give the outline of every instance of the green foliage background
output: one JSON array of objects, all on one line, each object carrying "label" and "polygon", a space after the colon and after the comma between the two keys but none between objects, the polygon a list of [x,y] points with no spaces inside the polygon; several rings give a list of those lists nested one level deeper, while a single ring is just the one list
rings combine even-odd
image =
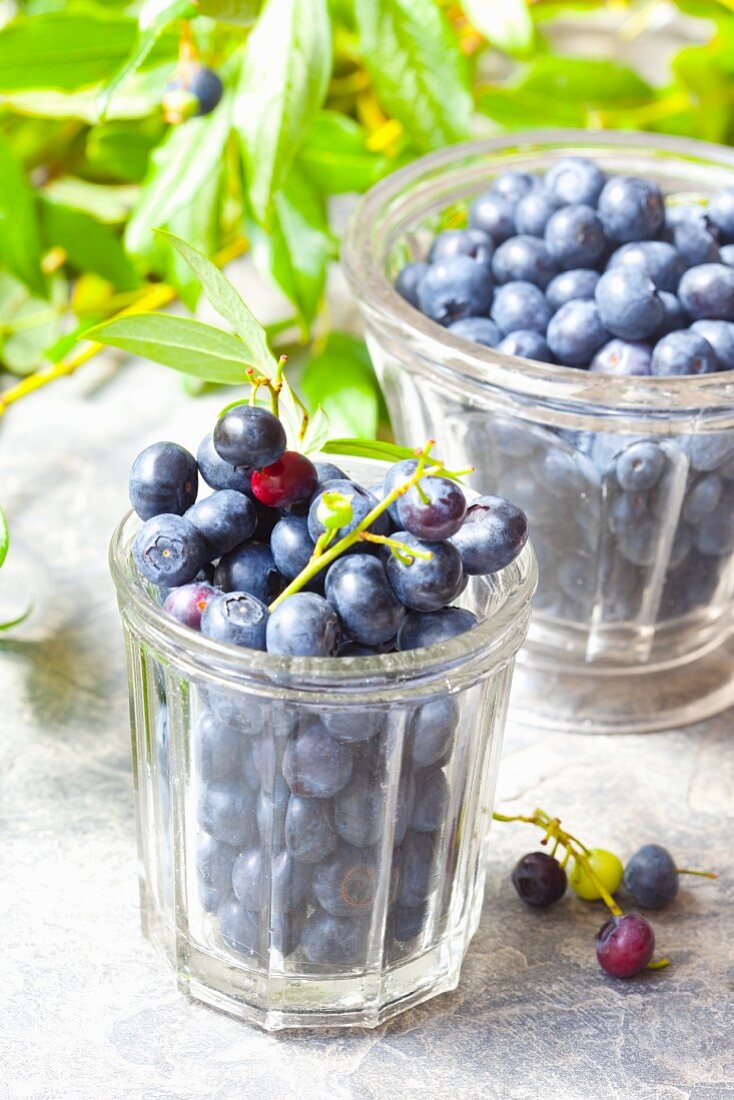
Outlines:
[{"label": "green foliage background", "polygon": [[[338,257],[338,240],[329,222],[333,196],[364,191],[392,169],[432,149],[476,135],[537,126],[613,127],[658,130],[728,143],[733,133],[734,1],[677,4],[682,18],[696,17],[697,44],[681,48],[655,86],[629,65],[603,56],[563,56],[554,47],[558,28],[574,18],[583,27],[612,16],[620,43],[630,43],[669,20],[674,7],[668,0],[566,4],[504,0],[150,0],[136,3],[113,0],[0,0],[0,416],[16,377],[51,369],[54,363],[75,363],[73,351],[89,327],[144,299],[153,284],[164,282],[192,309],[200,289],[183,257],[152,230],[166,228],[211,257],[250,249],[258,269],[279,287],[291,308],[269,333],[278,351],[301,345],[310,352],[302,386],[309,400],[326,404],[346,432],[371,436],[377,428],[381,405],[364,347],[346,333],[329,333],[323,298],[328,264]],[[173,128],[164,121],[161,102],[166,83],[175,73],[182,32],[188,26],[204,63],[217,69],[226,84],[225,98],[213,113]]]}]

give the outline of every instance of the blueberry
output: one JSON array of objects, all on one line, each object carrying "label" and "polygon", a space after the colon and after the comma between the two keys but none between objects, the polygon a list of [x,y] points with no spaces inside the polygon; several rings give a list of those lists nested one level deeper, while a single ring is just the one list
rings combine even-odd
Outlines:
[{"label": "blueberry", "polygon": [[307,517],[288,514],[278,521],[272,532],[270,544],[270,548],[274,564],[279,574],[291,581],[303,571],[312,556],[315,544],[309,534]]},{"label": "blueberry", "polygon": [[723,245],[719,250],[719,255],[718,260],[727,266],[734,267],[734,244]]},{"label": "blueberry", "polygon": [[250,538],[256,528],[257,518],[255,506],[247,496],[234,490],[225,489],[217,491],[194,504],[184,515],[201,532],[212,558],[219,557]]},{"label": "blueberry", "polygon": [[305,908],[301,905],[298,909],[278,912],[271,914],[270,945],[273,950],[278,952],[285,958],[294,952],[299,946],[305,924]]},{"label": "blueberry", "polygon": [[531,852],[519,860],[512,872],[512,882],[520,898],[529,906],[535,908],[546,908],[558,901],[566,893],[567,883],[566,872],[554,857],[545,852]]},{"label": "blueberry", "polygon": [[392,553],[387,556],[386,570],[389,581],[398,599],[409,608],[420,611],[434,611],[452,602],[461,590],[463,580],[462,561],[459,551],[449,542],[427,543],[402,530],[393,536],[398,541],[406,544],[408,548],[432,555],[430,559],[416,557],[408,559],[410,564],[400,560]]},{"label": "blueberry", "polygon": [[567,302],[576,299],[582,300],[592,300],[600,277],[597,271],[585,268],[577,268],[562,272],[553,279],[546,289],[546,297],[554,312]]},{"label": "blueberry", "polygon": [[[309,509],[308,520],[309,533],[315,543],[324,532],[325,528],[318,514],[320,501],[324,492],[336,492],[350,498],[353,516],[351,522],[337,529],[336,538],[340,539],[351,533],[366,516],[377,506],[378,502],[374,496],[353,481],[347,479],[341,480],[327,481],[322,490],[314,496]],[[372,523],[370,530],[377,534],[387,534],[389,530],[389,521],[386,515],[382,514]]]},{"label": "blueberry", "polygon": [[334,827],[342,840],[357,848],[370,847],[378,842],[383,832],[384,820],[385,794],[379,775],[372,774],[370,769],[361,767],[354,770],[349,782],[334,798]]},{"label": "blueberry", "polygon": [[235,848],[240,848],[255,841],[257,833],[254,792],[239,780],[227,779],[217,783],[207,784],[201,790],[198,806],[198,821],[202,828],[222,843]]},{"label": "blueberry", "polygon": [[513,281],[524,281],[532,283],[544,289],[558,271],[558,264],[543,241],[536,237],[528,235],[518,235],[509,239],[499,246],[492,259],[492,271],[496,282],[501,284]]},{"label": "blueberry", "polygon": [[649,376],[652,353],[652,347],[646,343],[624,341],[618,338],[614,338],[607,343],[596,353],[589,368],[589,372],[620,376]]},{"label": "blueberry", "polygon": [[[384,496],[388,495],[409,480],[416,470],[418,465],[418,459],[406,459],[392,465],[385,474],[383,481]],[[398,525],[397,500],[389,506],[388,512],[393,522]]]},{"label": "blueberry", "polygon": [[348,746],[331,737],[316,719],[304,725],[289,739],[284,754],[282,767],[283,775],[293,793],[309,798],[330,798],[343,788],[350,779],[352,771],[352,753]]},{"label": "blueberry", "polygon": [[415,308],[418,308],[418,298],[417,293],[418,285],[429,269],[429,265],[424,262],[412,262],[403,267],[396,277],[394,284],[395,289],[402,298]]},{"label": "blueberry", "polygon": [[652,180],[623,176],[615,176],[608,180],[599,195],[598,210],[608,237],[615,241],[624,242],[653,239],[665,222],[665,207],[659,186]]},{"label": "blueberry", "polygon": [[469,213],[469,223],[472,228],[478,229],[488,234],[496,244],[502,243],[514,234],[515,230],[514,218],[513,214],[515,203],[496,191],[488,190],[476,198],[471,205]]},{"label": "blueberry", "polygon": [[615,468],[616,477],[621,488],[628,491],[643,492],[652,489],[660,480],[666,465],[666,454],[658,444],[650,441],[642,441],[631,445],[617,456]]},{"label": "blueberry", "polygon": [[496,572],[510,564],[522,550],[528,538],[528,522],[523,511],[504,498],[486,495],[475,499],[468,509],[464,523],[459,531],[453,536],[452,543],[460,553],[464,572],[468,575],[483,575]]},{"label": "blueberry", "polygon": [[711,196],[706,209],[707,216],[720,231],[724,242],[731,243],[734,239],[734,189],[730,188]]},{"label": "blueberry", "polygon": [[198,490],[198,471],[195,459],[185,448],[170,442],[158,442],[144,449],[136,458],[131,469],[129,483],[129,496],[132,507],[144,521],[163,513],[181,515],[195,502]]},{"label": "blueberry", "polygon": [[[282,851],[274,859],[272,863],[272,901],[274,914],[278,917],[289,911],[299,908],[304,901],[311,881],[311,867],[299,861],[289,851]],[[235,881],[233,876],[233,887]]]},{"label": "blueberry", "polygon": [[323,487],[324,483],[332,480],[347,479],[347,475],[341,468],[330,462],[315,462],[314,465],[316,470],[319,487]]},{"label": "blueberry", "polygon": [[211,600],[219,595],[219,591],[208,584],[200,582],[193,582],[187,585],[171,589],[167,595],[162,606],[163,611],[177,621],[195,630],[200,630],[201,616]]},{"label": "blueberry", "polygon": [[423,929],[426,917],[427,907],[425,903],[415,907],[409,907],[398,905],[393,909],[391,924],[392,933],[395,939],[402,942],[409,942],[418,936]]},{"label": "blueberry", "polygon": [[245,734],[217,718],[208,711],[204,711],[199,716],[192,730],[191,738],[193,759],[197,775],[203,782],[233,780],[242,775],[245,762]]},{"label": "blueberry", "polygon": [[644,567],[652,565],[656,558],[659,540],[659,530],[652,517],[646,516],[639,523],[620,532],[618,537],[617,546],[620,553],[628,562],[635,566]]},{"label": "blueberry", "polygon": [[341,629],[336,611],[324,598],[316,593],[300,591],[286,599],[273,610],[269,617],[267,625],[267,651],[272,654],[287,656],[316,657],[333,657],[337,654],[341,638]]},{"label": "blueberry", "polygon": [[622,267],[609,270],[601,276],[595,292],[595,300],[598,306],[602,324],[613,335],[630,341],[644,340],[658,331],[664,319],[665,309],[653,282],[649,277],[636,270]]},{"label": "blueberry", "polygon": [[495,177],[489,190],[500,195],[511,203],[516,203],[533,189],[538,183],[538,179],[529,173],[518,170],[509,170]]},{"label": "blueberry", "polygon": [[551,309],[542,291],[532,283],[520,281],[513,281],[502,285],[497,289],[492,306],[491,316],[504,336],[520,328],[530,329],[544,335],[551,316]]},{"label": "blueberry", "polygon": [[147,520],[138,531],[133,544],[133,556],[138,569],[144,579],[154,584],[169,587],[177,587],[192,582],[207,557],[206,545],[198,529],[181,515],[164,513]]},{"label": "blueberry", "polygon": [[216,688],[212,686],[206,690],[205,697],[212,715],[220,722],[232,727],[250,737],[255,737],[261,733],[277,719],[282,720],[271,703],[260,702],[252,695],[232,691],[226,688]]},{"label": "blueberry", "polygon": [[545,363],[552,363],[552,356],[544,336],[531,330],[521,329],[510,333],[497,345],[497,350],[507,355],[517,356]]},{"label": "blueberry", "polygon": [[490,236],[481,230],[473,228],[446,230],[438,234],[434,240],[428,255],[429,264],[459,256],[465,256],[485,265],[490,265],[494,251],[494,242]]},{"label": "blueberry", "polygon": [[310,864],[318,863],[333,852],[337,845],[337,836],[334,830],[332,812],[329,804],[324,799],[314,798],[306,798],[292,793],[289,799],[285,819],[285,843],[287,851],[295,858],[303,863]]},{"label": "blueberry", "polygon": [[258,954],[260,936],[260,925],[259,914],[250,912],[237,899],[234,895],[230,895],[221,902],[217,915],[220,932],[226,944],[235,952],[246,955]]},{"label": "blueberry", "polygon": [[377,886],[377,868],[374,854],[370,851],[342,843],[336,851],[321,861],[314,869],[312,882],[314,895],[322,908],[335,916],[357,918],[368,916],[373,903]]},{"label": "blueberry", "polygon": [[675,862],[667,850],[656,844],[648,844],[639,849],[629,860],[625,869],[623,881],[626,888],[641,907],[651,909],[660,909],[669,904],[678,893],[679,879]]},{"label": "blueberry", "polygon": [[683,439],[682,444],[689,457],[692,466],[695,470],[707,472],[721,467],[730,460],[734,451],[734,437],[731,432],[701,433]]},{"label": "blueberry", "polygon": [[291,797],[288,787],[284,780],[279,777],[274,777],[273,783],[267,785],[272,789],[268,790],[261,788],[258,794],[256,809],[256,817],[259,836],[262,844],[266,850],[274,851],[282,848],[285,844],[285,829],[288,805]]},{"label": "blueberry", "polygon": [[683,519],[690,524],[697,524],[702,522],[715,512],[719,504],[722,493],[722,480],[714,473],[710,473],[698,479],[696,483],[688,490],[682,512]]},{"label": "blueberry", "polygon": [[361,643],[377,646],[383,644],[396,635],[404,616],[404,610],[389,584],[383,565],[377,558],[362,554],[346,556],[336,560],[328,569],[325,590],[328,601],[338,614],[343,628],[350,637]]},{"label": "blueberry", "polygon": [[691,330],[704,338],[712,347],[716,356],[717,370],[734,370],[734,323],[728,321],[710,320],[699,320],[692,323]]},{"label": "blueberry", "polygon": [[466,500],[460,486],[454,481],[444,477],[430,476],[422,479],[419,484],[411,487],[397,502],[397,516],[400,527],[408,531],[417,538],[430,542],[446,540],[456,533],[462,525],[466,512]]},{"label": "blueberry", "polygon": [[563,204],[583,203],[592,206],[596,205],[606,180],[604,172],[592,161],[583,157],[564,157],[551,166],[545,174],[544,183],[549,192]]},{"label": "blueberry", "polygon": [[240,903],[251,912],[267,910],[270,899],[270,863],[268,857],[258,845],[243,851],[236,859],[232,872],[232,888],[235,896]]},{"label": "blueberry", "polygon": [[[348,744],[362,742],[370,739],[384,728],[385,718],[378,710],[372,710],[366,713],[358,708],[350,707],[342,710],[325,710],[321,715],[321,720],[328,733],[337,740]],[[376,651],[381,652],[379,648],[375,647]]]},{"label": "blueberry", "polygon": [[576,204],[563,207],[552,215],[547,224],[544,235],[547,248],[551,256],[561,268],[568,269],[590,268],[600,263],[606,255],[608,247],[602,223],[596,211],[586,204]]},{"label": "blueberry", "polygon": [[433,866],[433,860],[435,843],[433,835],[410,829],[407,833],[400,850],[401,856],[401,870],[398,894],[398,901],[401,906],[417,907],[423,904],[432,892],[439,871]]},{"label": "blueberry", "polygon": [[707,319],[734,321],[734,270],[723,264],[709,263],[690,268],[684,273],[679,286],[679,297],[684,308],[694,320]]},{"label": "blueberry", "polygon": [[223,460],[235,466],[246,466],[261,468],[272,464],[282,457],[286,448],[286,437],[284,428],[279,419],[263,407],[241,404],[225,412],[218,420],[213,433],[214,448]]},{"label": "blueberry", "polygon": [[668,242],[644,240],[626,244],[617,249],[608,260],[607,269],[619,267],[636,270],[649,277],[658,289],[675,293],[686,265],[679,252]]},{"label": "blueberry", "polygon": [[658,338],[672,332],[687,328],[689,324],[689,319],[677,296],[665,291],[658,291],[659,296],[664,308],[664,316],[657,334]]},{"label": "blueberry", "polygon": [[167,85],[166,91],[183,89],[195,99],[197,105],[196,114],[202,116],[209,114],[214,110],[221,100],[223,93],[223,85],[221,79],[214,70],[198,65],[193,70],[171,81]]},{"label": "blueberry", "polygon": [[694,375],[712,373],[719,368],[714,350],[705,338],[697,332],[686,330],[671,332],[658,341],[653,350],[651,365],[651,374],[657,376]]},{"label": "blueberry", "polygon": [[490,269],[466,256],[457,256],[434,263],[418,285],[418,301],[420,310],[427,316],[444,326],[462,318],[487,314],[491,303],[493,286]]},{"label": "blueberry", "polygon": [[699,208],[699,216],[688,218],[666,229],[666,234],[671,240],[687,267],[708,263],[717,263],[720,259],[720,251],[718,243],[716,229]]},{"label": "blueberry", "polygon": [[459,710],[455,699],[451,696],[446,695],[421,705],[417,708],[411,720],[410,731],[412,742],[411,755],[413,766],[417,768],[427,768],[443,760],[449,751],[459,724]]},{"label": "blueberry", "polygon": [[444,773],[441,769],[437,769],[421,776],[418,778],[414,807],[410,824],[412,829],[422,832],[433,832],[442,826],[449,805],[449,785]]},{"label": "blueberry", "polygon": [[262,543],[251,541],[240,546],[222,556],[215,570],[214,583],[226,592],[234,591],[250,593],[263,603],[268,604],[285,588],[284,579],[277,570],[270,547]]},{"label": "blueberry", "polygon": [[317,908],[307,920],[301,936],[301,947],[308,962],[316,966],[352,966],[361,962],[367,954],[368,926],[365,922],[348,918],[341,918]]},{"label": "blueberry", "polygon": [[649,499],[645,492],[633,491],[623,491],[614,502],[610,509],[609,522],[610,530],[615,534],[620,534],[628,528],[633,527],[649,513]]},{"label": "blueberry", "polygon": [[221,594],[209,603],[202,617],[201,624],[201,634],[216,641],[258,650],[266,650],[266,626],[268,614],[266,605],[249,593],[236,591]]},{"label": "blueberry", "polygon": [[546,338],[551,352],[558,362],[571,367],[584,367],[588,365],[597,351],[609,338],[609,333],[603,323],[599,309],[594,301],[586,300],[573,300],[564,304],[551,319],[547,329]]},{"label": "blueberry", "polygon": [[729,509],[723,509],[706,518],[693,532],[693,540],[695,548],[703,555],[708,558],[721,558],[728,557],[734,548],[734,517]]},{"label": "blueberry", "polygon": [[518,201],[514,213],[515,228],[518,234],[526,234],[537,237],[543,237],[548,220],[561,204],[548,189],[541,186],[536,186]]},{"label": "blueberry", "polygon": [[473,341],[492,348],[497,346],[503,337],[496,324],[490,319],[486,317],[465,317],[448,325],[448,331],[467,340]]},{"label": "blueberry", "polygon": [[200,473],[206,483],[212,488],[218,490],[230,489],[251,496],[251,480],[252,470],[245,466],[234,466],[222,459],[215,449],[212,436],[209,432],[202,440],[197,451],[197,462]]},{"label": "blueberry", "polygon": [[469,631],[477,624],[477,618],[473,613],[467,610],[455,607],[446,607],[436,611],[427,613],[412,611],[408,613],[398,634],[397,646],[400,651],[410,650],[447,641],[459,634]]},{"label": "blueberry", "polygon": [[204,831],[198,833],[196,847],[196,865],[200,898],[205,909],[210,912],[215,911],[224,898],[231,894],[232,870],[237,854],[237,849],[222,843]]}]

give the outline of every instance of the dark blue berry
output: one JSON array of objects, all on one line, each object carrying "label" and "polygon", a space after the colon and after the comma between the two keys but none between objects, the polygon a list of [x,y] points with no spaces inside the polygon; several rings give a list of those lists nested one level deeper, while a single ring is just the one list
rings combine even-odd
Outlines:
[{"label": "dark blue berry", "polygon": [[468,508],[465,520],[461,528],[451,539],[460,554],[464,572],[468,575],[483,575],[503,569],[515,559],[524,547],[528,537],[528,522],[524,512],[505,498],[487,495],[475,499]]},{"label": "dark blue berry", "polygon": [[[391,553],[387,555],[386,570],[389,581],[398,599],[409,608],[421,611],[434,611],[452,602],[461,590],[463,581],[462,560],[458,550],[449,542],[427,543],[404,531],[400,531],[393,536],[408,547],[407,556],[411,548],[431,555],[430,560],[422,557],[408,558],[410,564]],[[401,550],[401,556],[406,558],[406,552]]]},{"label": "dark blue berry", "polygon": [[710,473],[698,479],[694,485],[687,492],[682,512],[683,519],[690,524],[697,524],[702,522],[715,512],[721,499],[722,491],[722,482],[719,476],[714,473]]},{"label": "dark blue berry", "polygon": [[546,289],[546,297],[552,309],[556,311],[567,302],[573,300],[593,300],[596,287],[600,277],[599,272],[586,268],[578,268],[562,272],[553,279]]},{"label": "dark blue berry", "polygon": [[221,902],[217,915],[220,932],[225,942],[231,949],[239,954],[248,955],[258,954],[260,944],[260,927],[259,914],[250,912],[231,894]]},{"label": "dark blue berry", "polygon": [[734,188],[729,188],[712,196],[709,200],[706,209],[707,216],[720,231],[723,242],[728,243],[734,242]]},{"label": "dark blue berry", "polygon": [[532,852],[521,858],[512,871],[512,882],[520,898],[529,906],[535,908],[545,908],[561,899],[567,889],[567,877],[565,871],[554,857],[544,852]]},{"label": "dark blue berry", "polygon": [[551,316],[551,309],[542,291],[532,283],[520,281],[514,281],[502,285],[495,293],[491,312],[491,316],[504,336],[520,328],[530,329],[544,335]]},{"label": "dark blue berry", "polygon": [[132,507],[144,521],[163,513],[181,515],[196,501],[198,489],[198,472],[196,460],[185,448],[170,442],[158,442],[144,449],[136,458],[131,469],[129,481],[129,496]]},{"label": "dark blue berry", "polygon": [[270,546],[274,564],[280,574],[288,580],[292,580],[302,572],[312,556],[315,544],[309,534],[307,517],[288,514],[278,521],[272,532]]},{"label": "dark blue berry", "polygon": [[253,791],[238,778],[205,785],[200,794],[198,806],[198,819],[200,826],[221,843],[239,849],[254,842],[257,836],[257,828],[255,806],[256,797]]},{"label": "dark blue berry", "polygon": [[559,267],[567,269],[589,268],[597,265],[606,257],[608,247],[602,223],[596,211],[587,205],[577,204],[563,207],[551,216],[547,224],[544,236],[548,251]]},{"label": "dark blue berry", "polygon": [[423,929],[426,916],[427,906],[424,904],[416,907],[409,907],[398,905],[393,909],[391,924],[392,933],[395,939],[402,942],[409,942],[419,935]]},{"label": "dark blue berry", "polygon": [[366,922],[349,918],[338,917],[321,909],[316,909],[309,917],[303,929],[301,940],[301,947],[308,963],[317,966],[356,966],[366,957],[369,927]]},{"label": "dark blue berry", "polygon": [[449,785],[444,773],[440,768],[420,776],[417,780],[415,800],[410,824],[411,828],[421,832],[433,832],[442,826],[449,802]]},{"label": "dark blue berry", "polygon": [[595,207],[606,180],[604,172],[592,161],[583,157],[564,157],[551,166],[545,174],[544,185],[557,200],[565,205],[581,203]]},{"label": "dark blue berry", "polygon": [[734,269],[718,263],[706,263],[689,269],[682,277],[679,286],[679,297],[684,308],[694,320],[707,319],[734,321]]},{"label": "dark blue berry", "polygon": [[208,584],[200,582],[193,582],[187,585],[171,589],[165,599],[162,607],[163,611],[171,617],[194,630],[199,630],[202,615],[211,599],[219,595],[219,591]]},{"label": "dark blue berry", "polygon": [[397,502],[397,514],[399,526],[424,541],[442,541],[451,537],[462,525],[466,512],[466,500],[460,486],[454,481],[441,477],[426,477],[417,485],[412,486]]},{"label": "dark blue berry", "polygon": [[[406,459],[392,465],[384,476],[383,485],[384,496],[388,496],[393,491],[403,485],[410,479],[417,469],[418,459]],[[388,512],[393,522],[398,525],[397,500],[389,506]]]},{"label": "dark blue berry", "polygon": [[319,488],[322,488],[325,482],[335,480],[347,480],[347,475],[341,468],[332,463],[326,462],[315,462],[314,465],[316,470]]},{"label": "dark blue berry", "polygon": [[671,241],[680,255],[686,267],[720,261],[717,229],[699,207],[697,216],[688,217],[673,225],[666,228],[665,234]]},{"label": "dark blue berry", "polygon": [[650,345],[639,342],[630,342],[615,338],[606,343],[596,354],[590,365],[589,372],[620,376],[649,376],[652,350]]},{"label": "dark blue berry", "polygon": [[334,798],[334,827],[342,840],[357,848],[366,848],[376,844],[383,832],[384,822],[385,793],[379,775],[374,775],[366,766],[354,770],[349,782]]},{"label": "dark blue berry", "polygon": [[429,265],[424,262],[412,262],[403,267],[396,277],[394,284],[395,289],[402,298],[415,308],[418,308],[418,299],[417,292],[419,283],[429,269]]},{"label": "dark blue berry", "polygon": [[282,771],[285,779],[293,793],[310,798],[330,798],[346,785],[352,774],[352,753],[348,746],[331,737],[315,718],[303,726],[288,741],[283,758]]},{"label": "dark blue berry", "polygon": [[401,869],[398,893],[398,901],[401,906],[417,907],[427,900],[433,889],[438,876],[438,871],[433,862],[435,843],[432,834],[409,829],[400,848],[401,858]]},{"label": "dark blue berry", "polygon": [[665,309],[653,282],[649,277],[636,270],[622,267],[608,270],[601,276],[595,292],[595,297],[602,323],[610,334],[631,341],[644,340],[657,333],[664,319]]},{"label": "dark blue berry", "polygon": [[658,341],[653,350],[651,365],[651,375],[661,376],[694,375],[712,373],[719,368],[714,350],[703,336],[691,330],[671,332]]},{"label": "dark blue berry", "polygon": [[237,854],[237,849],[223,843],[206,832],[202,831],[197,834],[196,847],[196,866],[200,899],[205,909],[210,912],[216,911],[223,899],[230,894],[232,882],[232,870]]},{"label": "dark blue berry", "polygon": [[336,611],[324,598],[316,593],[300,591],[287,598],[272,611],[267,622],[267,651],[272,654],[287,656],[316,657],[333,657],[337,654],[341,638],[341,629]]},{"label": "dark blue berry", "polygon": [[202,440],[197,451],[197,463],[202,477],[211,488],[219,490],[229,489],[246,494],[251,498],[251,479],[252,471],[249,467],[239,466],[234,466],[222,459],[215,449],[212,436],[209,432]]},{"label": "dark blue berry", "polygon": [[558,263],[542,239],[528,235],[518,235],[509,239],[499,246],[492,259],[492,272],[497,283],[502,284],[512,281],[527,281],[544,289],[558,271]]},{"label": "dark blue berry", "polygon": [[465,317],[448,325],[448,331],[467,340],[473,341],[492,348],[497,346],[503,337],[496,324],[490,319],[486,317]]},{"label": "dark blue berry", "polygon": [[298,909],[304,901],[311,881],[311,867],[299,861],[289,851],[281,851],[274,859],[272,863],[272,904],[275,915],[280,916],[286,912]]},{"label": "dark blue berry", "polygon": [[377,886],[377,868],[374,854],[370,851],[342,843],[337,850],[314,868],[312,884],[314,895],[322,908],[337,917],[361,918],[368,915],[372,906]]},{"label": "dark blue berry", "polygon": [[291,793],[288,803],[285,819],[285,843],[287,851],[298,860],[307,864],[317,863],[332,853],[337,845],[337,836],[334,830],[331,806],[326,800],[318,798],[307,798]]},{"label": "dark blue berry", "polygon": [[734,323],[728,321],[708,320],[700,320],[694,322],[691,327],[692,331],[697,333],[705,339],[712,347],[716,356],[717,370],[734,370]]},{"label": "dark blue berry", "polygon": [[276,567],[270,547],[263,543],[252,541],[239,546],[222,557],[215,570],[214,583],[226,592],[235,591],[249,593],[265,604],[270,603],[285,587],[284,579]]},{"label": "dark blue berry", "polygon": [[657,334],[659,338],[671,332],[687,328],[689,324],[689,319],[677,296],[669,292],[659,290],[658,294],[664,308],[664,316]]},{"label": "dark blue berry", "polygon": [[192,71],[167,83],[167,90],[174,90],[183,89],[195,98],[197,104],[196,115],[203,116],[209,114],[214,110],[221,100],[223,93],[223,84],[217,73],[206,67],[198,65]]},{"label": "dark blue berry", "polygon": [[547,188],[540,186],[536,186],[518,201],[514,214],[515,227],[518,234],[526,234],[538,237],[542,237],[549,219],[561,204]]},{"label": "dark blue berry", "polygon": [[457,256],[434,263],[418,285],[418,306],[425,315],[443,325],[448,325],[461,318],[486,314],[491,303],[493,287],[490,268],[486,265],[478,263],[467,256]]},{"label": "dark blue berry", "polygon": [[138,569],[144,579],[154,584],[169,587],[177,587],[192,582],[202,565],[207,559],[207,548],[202,536],[196,527],[181,515],[164,513],[147,520],[138,531],[133,544],[133,556]]},{"label": "dark blue berry", "polygon": [[223,460],[235,466],[245,466],[260,468],[271,465],[281,458],[286,449],[286,433],[279,419],[262,407],[242,404],[228,410],[218,420],[213,433],[214,448]]},{"label": "dark blue berry", "polygon": [[196,773],[202,781],[207,782],[234,779],[243,774],[246,757],[247,734],[222,721],[207,710],[199,715],[191,734],[192,754]]},{"label": "dark blue berry", "polygon": [[[321,714],[321,722],[332,737],[347,744],[362,742],[368,740],[384,728],[385,718],[378,710],[374,709],[367,713],[354,707],[350,707],[345,709],[325,710]],[[381,647],[375,647],[379,653],[383,651]]]},{"label": "dark blue berry", "polygon": [[204,538],[211,557],[215,559],[251,537],[256,527],[257,517],[255,506],[247,496],[234,490],[225,489],[217,491],[194,504],[185,514],[187,519],[197,527]]},{"label": "dark blue berry", "polygon": [[623,879],[625,887],[641,907],[649,909],[659,909],[668,905],[677,896],[679,885],[679,878],[674,860],[666,849],[656,844],[649,844],[642,847],[631,857],[626,866]]},{"label": "dark blue berry", "polygon": [[615,176],[608,180],[599,195],[598,210],[608,237],[616,242],[624,242],[653,239],[665,222],[665,207],[660,189],[656,181],[624,176]]},{"label": "dark blue berry", "polygon": [[411,758],[414,768],[427,768],[444,760],[450,749],[459,723],[459,711],[456,701],[453,697],[446,695],[421,705],[416,709],[409,727],[412,740]]},{"label": "dark blue berry", "polygon": [[497,345],[497,350],[507,355],[517,356],[545,363],[552,363],[552,356],[545,337],[538,333],[527,329],[521,329],[510,333]]},{"label": "dark blue berry", "polygon": [[717,511],[701,523],[693,532],[693,540],[695,548],[703,555],[708,558],[727,558],[734,548],[734,517],[729,509]]},{"label": "dark blue berry", "polygon": [[397,636],[397,648],[402,651],[416,649],[446,641],[473,628],[477,622],[476,616],[470,611],[455,607],[446,607],[436,611],[425,613],[412,611],[406,617]]},{"label": "dark blue berry", "polygon": [[479,229],[488,234],[496,244],[502,243],[515,233],[515,227],[513,214],[515,202],[506,198],[498,192],[492,190],[488,190],[477,198],[471,205],[469,215],[469,223],[472,228]]},{"label": "dark blue berry", "polygon": [[609,259],[607,269],[619,267],[636,270],[649,277],[658,289],[675,293],[686,265],[679,252],[669,243],[662,241],[638,241],[626,244],[616,250]]},{"label": "dark blue berry", "polygon": [[537,178],[529,173],[518,170],[509,170],[500,174],[493,180],[490,190],[500,195],[511,203],[516,203],[536,186],[538,182]]},{"label": "dark blue berry", "polygon": [[232,874],[232,887],[235,897],[244,907],[252,912],[267,910],[270,898],[270,862],[268,857],[258,845],[244,851],[238,856],[234,864]]},{"label": "dark blue berry", "polygon": [[477,228],[446,230],[438,234],[434,240],[428,255],[429,264],[459,256],[466,256],[480,263],[487,265],[491,263],[494,250],[494,242],[488,234]]},{"label": "dark blue berry", "polygon": [[551,353],[559,363],[572,367],[583,367],[588,366],[594,355],[609,338],[609,333],[603,323],[599,309],[594,301],[586,300],[573,300],[564,304],[551,319],[547,329],[546,338]]},{"label": "dark blue berry", "polygon": [[650,441],[641,441],[628,447],[617,456],[615,470],[617,480],[623,490],[642,492],[652,489],[659,481],[666,467],[666,454],[657,443]]},{"label": "dark blue berry", "polygon": [[404,616],[404,610],[389,584],[383,565],[377,558],[362,554],[340,557],[328,569],[325,586],[326,598],[338,614],[344,631],[353,639],[367,645],[378,646],[395,637]]}]

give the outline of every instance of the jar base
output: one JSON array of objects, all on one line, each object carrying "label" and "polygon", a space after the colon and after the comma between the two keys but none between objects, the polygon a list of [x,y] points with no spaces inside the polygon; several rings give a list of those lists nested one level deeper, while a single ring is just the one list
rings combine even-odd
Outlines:
[{"label": "jar base", "polygon": [[697,654],[688,662],[673,661],[648,668],[643,664],[613,668],[573,662],[540,650],[530,642],[518,655],[510,701],[508,722],[553,730],[601,734],[654,732],[691,724],[713,716],[734,705],[734,636],[730,636],[720,644]]}]

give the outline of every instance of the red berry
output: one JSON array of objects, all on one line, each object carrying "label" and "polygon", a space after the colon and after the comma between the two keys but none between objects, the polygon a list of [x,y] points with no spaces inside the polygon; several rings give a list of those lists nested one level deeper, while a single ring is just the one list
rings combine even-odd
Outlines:
[{"label": "red berry", "polygon": [[634,976],[647,966],[654,952],[655,940],[653,929],[646,919],[636,914],[613,916],[603,925],[596,937],[596,950],[598,962],[604,971],[614,977],[625,978]]},{"label": "red berry", "polygon": [[318,475],[315,466],[306,456],[294,451],[286,451],[281,458],[274,463],[254,472],[252,476],[252,492],[257,500],[271,508],[287,508],[299,502],[309,499],[318,487]]}]

